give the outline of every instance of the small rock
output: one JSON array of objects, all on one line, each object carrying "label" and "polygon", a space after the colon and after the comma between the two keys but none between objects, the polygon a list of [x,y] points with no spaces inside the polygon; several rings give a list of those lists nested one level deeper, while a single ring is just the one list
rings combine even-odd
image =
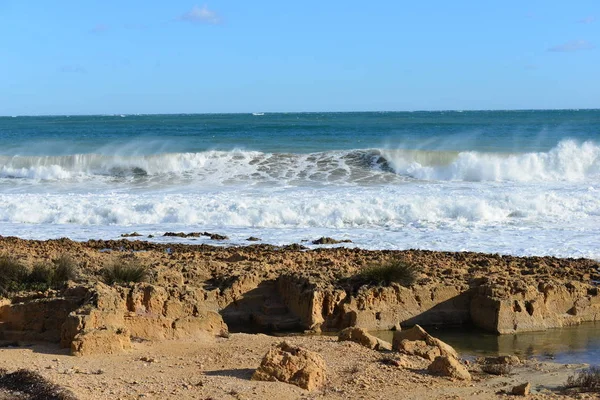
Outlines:
[{"label": "small rock", "polygon": [[467,369],[454,357],[443,356],[439,356],[428,366],[428,370],[431,374],[436,375],[446,376],[454,379],[465,380],[471,381],[471,376]]},{"label": "small rock", "polygon": [[125,238],[128,237],[138,237],[143,235],[137,232],[131,232],[133,233],[129,233],[121,234],[120,236]]},{"label": "small rock", "polygon": [[251,236],[247,238],[246,241],[261,241],[261,239],[253,236]]},{"label": "small rock", "polygon": [[318,239],[311,242],[316,245],[331,244],[348,243],[352,243],[352,241],[347,239],[345,240],[338,240],[328,237],[322,237]]},{"label": "small rock", "polygon": [[531,384],[529,382],[516,386],[512,388],[511,392],[513,395],[526,396],[530,394]]}]

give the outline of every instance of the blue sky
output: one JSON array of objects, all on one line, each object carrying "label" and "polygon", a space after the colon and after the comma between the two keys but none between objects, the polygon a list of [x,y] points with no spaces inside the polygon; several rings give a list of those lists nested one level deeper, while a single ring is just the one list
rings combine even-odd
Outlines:
[{"label": "blue sky", "polygon": [[558,108],[600,108],[600,0],[561,1],[557,0],[453,1],[299,1],[190,1],[0,0],[0,115],[242,112],[265,111],[335,111]]}]

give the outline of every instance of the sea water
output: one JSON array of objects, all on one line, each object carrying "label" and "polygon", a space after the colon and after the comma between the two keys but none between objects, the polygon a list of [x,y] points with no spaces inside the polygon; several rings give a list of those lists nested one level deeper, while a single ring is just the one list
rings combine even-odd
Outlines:
[{"label": "sea water", "polygon": [[68,237],[75,240],[119,238],[121,234],[136,231],[157,241],[211,242],[209,238],[187,239],[160,237],[166,231],[211,231],[229,236],[223,244],[245,244],[248,236],[260,237],[263,242],[282,245],[325,236],[352,240],[351,246],[372,249],[420,249],[487,252],[518,255],[547,255],[600,259],[600,110],[558,110],[550,111],[470,111],[422,112],[229,114],[0,117],[0,235],[37,239]]}]

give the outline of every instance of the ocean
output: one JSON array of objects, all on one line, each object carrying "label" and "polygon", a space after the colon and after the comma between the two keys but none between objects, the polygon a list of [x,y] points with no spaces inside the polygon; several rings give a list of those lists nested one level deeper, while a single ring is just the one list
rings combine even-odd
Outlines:
[{"label": "ocean", "polygon": [[[486,111],[230,114],[0,117],[0,235],[34,239],[69,237],[74,240],[111,239],[136,231],[153,241],[242,245],[250,235],[274,245],[301,243],[311,247],[310,241],[325,236],[353,241],[346,245],[370,249],[418,249],[485,252],[518,255],[546,255],[600,259],[600,110]],[[206,237],[186,238],[162,237],[166,231],[209,231],[229,236],[227,241],[215,242]]]}]

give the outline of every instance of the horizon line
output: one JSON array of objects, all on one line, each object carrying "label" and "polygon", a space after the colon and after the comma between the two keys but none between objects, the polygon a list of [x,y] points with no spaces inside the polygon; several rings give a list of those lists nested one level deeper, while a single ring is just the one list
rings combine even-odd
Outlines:
[{"label": "horizon line", "polygon": [[27,114],[17,115],[1,114],[0,118],[35,117],[69,117],[74,116],[78,117],[91,116],[131,116],[176,115],[240,115],[261,113],[262,114],[309,114],[328,113],[335,114],[368,113],[397,113],[440,112],[491,112],[498,111],[502,112],[521,111],[599,111],[600,108],[516,108],[514,109],[434,109],[428,110],[424,109],[406,110],[384,110],[368,111],[364,110],[358,111],[271,111],[237,112],[184,112],[162,113],[97,113],[89,114],[85,113],[53,114]]}]

